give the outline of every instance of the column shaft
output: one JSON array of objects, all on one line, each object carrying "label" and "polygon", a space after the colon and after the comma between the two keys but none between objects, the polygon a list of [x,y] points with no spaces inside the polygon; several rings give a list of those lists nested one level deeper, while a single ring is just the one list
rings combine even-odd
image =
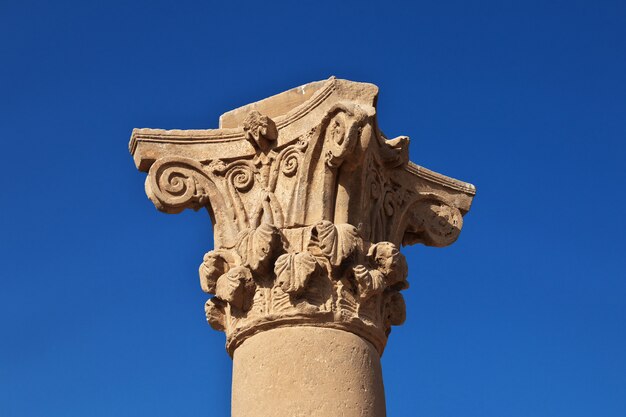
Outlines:
[{"label": "column shaft", "polygon": [[287,327],[262,332],[246,340],[234,353],[232,393],[232,417],[382,417],[386,416],[384,391],[379,354],[370,343],[347,331],[314,327]]}]

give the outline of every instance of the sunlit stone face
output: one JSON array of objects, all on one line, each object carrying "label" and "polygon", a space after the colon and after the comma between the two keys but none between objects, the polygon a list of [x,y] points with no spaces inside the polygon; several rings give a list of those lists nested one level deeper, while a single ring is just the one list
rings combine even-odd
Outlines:
[{"label": "sunlit stone face", "polygon": [[[375,106],[378,90],[374,85],[333,79],[312,83],[226,113],[220,120],[220,130],[181,130],[135,129],[129,146],[139,170],[147,171],[146,192],[158,209],[167,213],[206,208],[213,223],[215,247],[206,253],[199,267],[201,288],[212,296],[205,304],[206,319],[214,329],[226,332],[226,350],[235,357],[236,381],[252,381],[246,370],[256,359],[254,346],[268,346],[268,365],[280,367],[285,356],[293,359],[305,377],[265,382],[303,391],[305,380],[318,387],[338,368],[347,379],[348,387],[358,392],[363,373],[370,375],[385,347],[392,326],[402,324],[406,316],[402,291],[408,289],[406,260],[399,249],[402,244],[450,245],[458,238],[464,214],[469,210],[475,189],[471,185],[431,172],[408,161],[408,136],[387,139],[378,128]],[[307,361],[297,362],[298,355],[315,351],[322,356],[338,332],[346,337],[336,354],[347,355],[345,361],[332,361],[328,376]],[[381,417],[384,413],[384,400],[369,407],[339,408],[341,415]],[[238,391],[237,416],[248,416],[248,405],[259,401],[248,388]],[[313,410],[276,409],[271,407],[275,416],[316,415]],[[376,374],[370,382],[382,395],[382,381]],[[275,340],[267,335],[283,335],[285,340]],[[358,347],[362,359],[351,357]],[[305,347],[300,341],[311,340]]]}]

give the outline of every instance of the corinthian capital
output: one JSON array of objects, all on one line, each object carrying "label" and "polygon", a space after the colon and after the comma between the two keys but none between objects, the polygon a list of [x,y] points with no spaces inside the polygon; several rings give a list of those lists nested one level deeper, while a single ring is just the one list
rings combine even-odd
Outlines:
[{"label": "corinthian capital", "polygon": [[457,239],[475,191],[473,186],[428,170],[408,161],[408,137],[386,138],[377,125],[376,108],[377,86],[332,78],[295,89],[223,114],[217,130],[180,130],[134,129],[129,146],[138,169],[148,172],[145,191],[159,210],[175,214],[186,208],[206,208],[213,223],[215,247],[206,254],[199,268],[202,290],[214,295],[206,303],[207,318],[212,327],[226,332],[229,354],[253,334],[278,327],[309,326],[333,328],[352,332],[371,342],[382,355],[392,325],[401,325],[406,316],[401,291],[408,288],[406,259],[398,250],[403,245],[418,243],[434,246],[447,246]]}]

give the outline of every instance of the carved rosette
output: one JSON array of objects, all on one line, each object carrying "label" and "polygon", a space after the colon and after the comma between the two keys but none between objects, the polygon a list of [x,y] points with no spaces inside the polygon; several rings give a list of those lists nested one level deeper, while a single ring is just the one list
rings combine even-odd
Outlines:
[{"label": "carved rosette", "polygon": [[[406,259],[399,251],[400,245],[418,243],[435,246],[449,245],[457,239],[462,225],[462,216],[470,207],[472,187],[408,163],[408,137],[387,140],[377,126],[375,103],[376,90],[370,85],[331,79],[326,86],[284,117],[274,120],[256,110],[249,111],[238,129],[206,132],[211,138],[199,144],[199,131],[191,131],[183,141],[180,131],[148,134],[144,129],[131,140],[131,147],[139,167],[150,166],[145,191],[159,210],[174,214],[186,208],[208,210],[214,225],[215,247],[205,255],[199,269],[202,290],[213,295],[205,305],[206,317],[211,326],[226,333],[227,349],[230,354],[247,338],[264,330],[287,326],[319,326],[341,329],[358,334],[373,344],[382,355],[392,325],[402,325],[406,315],[402,290],[408,288]],[[196,157],[183,146],[203,144]],[[163,152],[163,144],[172,145],[173,151]]]}]

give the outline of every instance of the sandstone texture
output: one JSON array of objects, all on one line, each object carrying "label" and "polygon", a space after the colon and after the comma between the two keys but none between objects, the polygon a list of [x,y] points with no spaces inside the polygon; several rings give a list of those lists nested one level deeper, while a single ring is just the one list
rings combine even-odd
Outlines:
[{"label": "sandstone texture", "polygon": [[[384,398],[378,356],[382,355],[392,326],[404,323],[406,313],[402,291],[409,287],[407,262],[399,250],[400,246],[417,243],[440,247],[452,244],[458,237],[476,190],[473,186],[415,165],[408,158],[409,137],[387,138],[379,128],[376,117],[377,86],[332,78],[311,83],[226,113],[220,117],[220,129],[196,130],[134,129],[129,148],[138,169],[147,173],[145,192],[159,210],[175,214],[187,208],[207,211],[213,225],[215,247],[207,252],[199,267],[201,289],[213,296],[205,303],[206,318],[213,328],[226,333],[226,350],[234,357],[233,416],[384,416]],[[281,395],[272,396],[267,385],[277,388]],[[312,389],[317,386],[317,400]]]},{"label": "sandstone texture", "polygon": [[363,339],[349,332],[324,328],[302,327],[290,327],[270,330],[249,338],[235,352],[234,357],[232,393],[232,417],[272,416],[277,417],[317,417],[340,416],[380,417],[385,415],[385,399],[379,355],[375,348]]}]

